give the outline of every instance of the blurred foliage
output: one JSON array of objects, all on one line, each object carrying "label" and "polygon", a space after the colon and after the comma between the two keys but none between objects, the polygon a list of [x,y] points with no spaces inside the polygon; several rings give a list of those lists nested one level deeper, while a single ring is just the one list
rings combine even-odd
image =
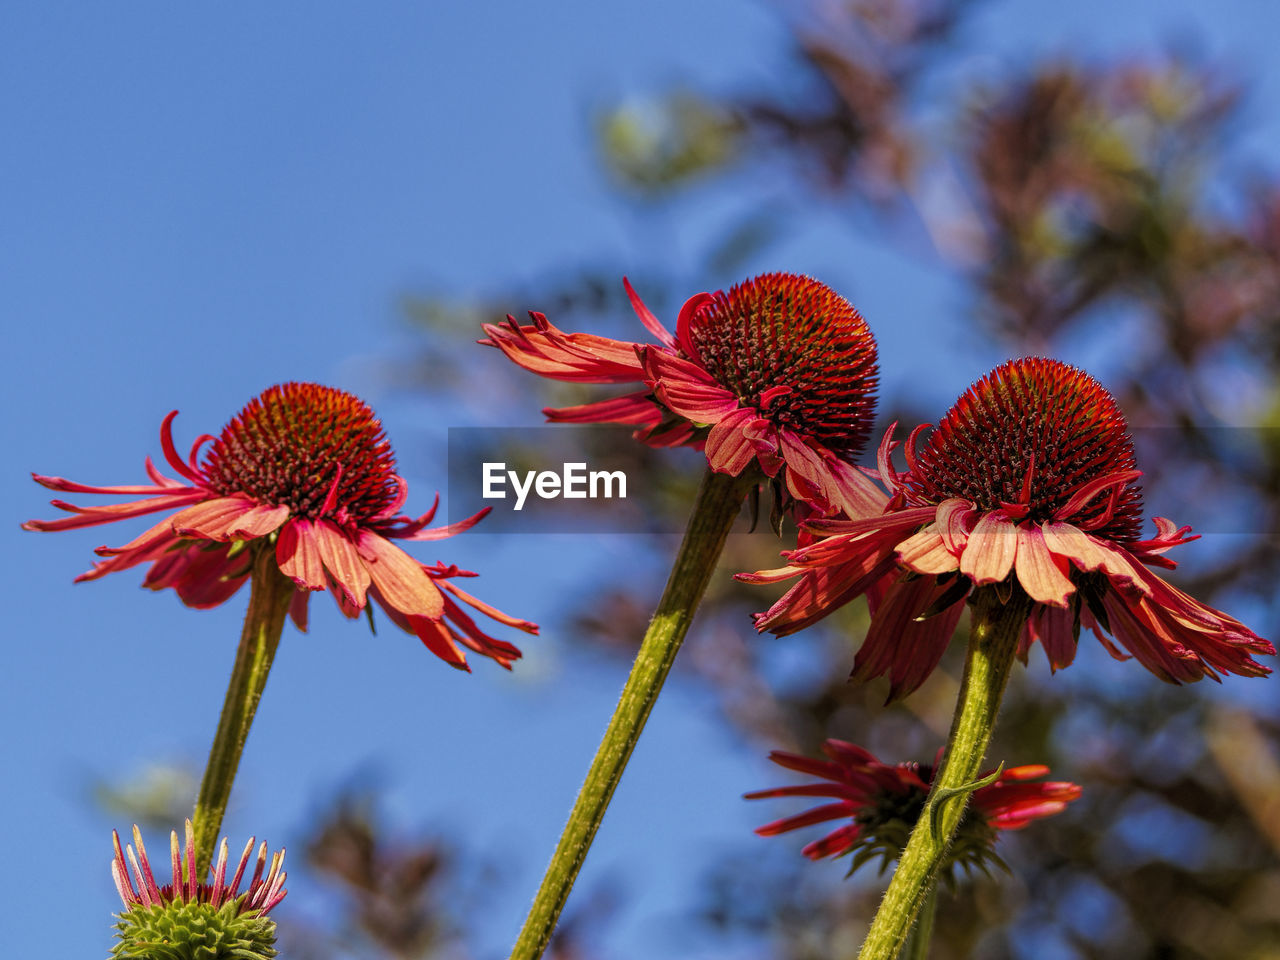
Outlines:
[{"label": "blurred foliage", "polygon": [[94,804],[103,810],[139,826],[144,835],[164,836],[190,816],[191,799],[198,791],[199,781],[196,773],[187,765],[154,763],[122,780],[92,779],[89,792]]},{"label": "blurred foliage", "polygon": [[[1247,86],[1225,67],[1181,58],[1030,61],[995,83],[949,83],[942,103],[927,83],[982,40],[964,32],[969,4],[955,0],[816,0],[780,7],[777,17],[790,42],[792,69],[771,87],[713,95],[683,89],[597,111],[595,129],[601,158],[626,201],[648,203],[656,215],[755,170],[789,182],[812,211],[848,210],[851,241],[872,228],[856,208],[874,211],[878,241],[925,226],[938,272],[965,283],[971,323],[1016,356],[1103,333],[1125,347],[1105,376],[1133,423],[1167,425],[1143,435],[1148,509],[1167,501],[1230,504],[1241,534],[1177,580],[1186,590],[1242,615],[1263,635],[1276,638],[1280,455],[1280,179],[1232,153],[1232,134],[1246,120]],[[1012,682],[992,755],[1016,763],[1041,762],[1085,786],[1084,798],[1064,814],[1002,842],[1012,877],[973,880],[941,901],[934,958],[1150,958],[1154,960],[1260,960],[1280,957],[1280,713],[1274,707],[1224,706],[1200,690],[1165,687],[1134,665],[1116,690],[1089,674],[1102,657],[1094,644],[1071,669],[1051,679],[1040,658]],[[677,668],[683,682],[701,684],[728,727],[759,748],[813,751],[827,736],[855,740],[888,759],[929,759],[945,737],[959,671],[959,643],[930,681],[904,704],[882,707],[883,688],[845,683],[866,615],[860,604],[786,642],[752,635],[745,614],[766,604],[761,591],[717,577]],[[478,423],[536,422],[538,408],[600,398],[600,388],[540,380],[466,345],[480,325],[518,307],[544,310],[560,328],[645,340],[619,285],[631,264],[597,264],[468,303],[436,290],[407,304],[430,352],[388,367],[388,377],[457,406],[465,396]],[[883,882],[808,863],[784,844],[748,837],[707,866],[706,897],[690,911],[708,936],[786,960],[853,957]],[[315,829],[315,864],[342,885],[346,924],[390,957],[453,956],[457,913],[431,893],[454,852],[428,846],[384,847],[373,825],[345,808]],[[624,574],[602,569],[591,609],[566,609],[575,642],[629,659],[665,576],[665,542],[636,536],[637,563]],[[768,202],[741,197],[745,214],[712,243],[703,261],[630,277],[658,316],[671,319],[680,300],[766,251],[775,234]],[[677,528],[687,510],[697,470],[650,471],[654,510]],[[768,533],[731,537],[723,568],[736,571],[773,565],[780,543]],[[937,419],[908,396],[883,397],[881,423]],[[570,922],[558,956],[584,957]],[[585,896],[578,924],[609,911]],[[609,456],[625,459],[630,442],[622,430]],[[804,666],[785,654],[803,644]]]}]

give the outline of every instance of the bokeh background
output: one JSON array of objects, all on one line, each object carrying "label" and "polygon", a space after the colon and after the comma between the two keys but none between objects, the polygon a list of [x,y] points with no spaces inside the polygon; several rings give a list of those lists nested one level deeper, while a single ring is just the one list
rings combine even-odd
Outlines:
[{"label": "bokeh background", "polygon": [[[1043,351],[1089,367],[1119,396],[1143,435],[1148,508],[1210,532],[1183,553],[1178,581],[1275,639],[1280,426],[1280,71],[1273,58],[1280,11],[1257,0],[1133,2],[677,2],[494,2],[467,4],[7,4],[0,11],[1,310],[5,324],[5,588],[9,613],[3,695],[8,952],[16,956],[104,956],[110,943],[110,828],[144,822],[156,847],[187,810],[223,695],[245,598],[204,613],[138,589],[139,573],[71,587],[96,545],[129,540],[132,526],[38,536],[16,525],[51,513],[30,469],[94,483],[135,483],[166,411],[178,407],[180,438],[214,430],[272,382],[308,378],[358,392],[379,410],[420,509],[444,483],[447,428],[534,424],[541,406],[581,394],[536,380],[472,343],[480,322],[541,308],[563,327],[639,337],[619,284],[624,273],[669,321],[685,296],[775,268],[815,274],[857,303],[879,336],[883,374],[880,424],[934,420],[966,385],[1004,357]],[[483,661],[469,677],[447,669],[407,635],[342,621],[321,597],[308,635],[287,629],[225,825],[233,840],[254,833],[289,847],[290,893],[279,913],[287,958],[484,958],[505,956],[608,715],[675,544],[669,535],[496,536],[471,533],[420,552],[481,571],[476,593],[545,627],[511,675]],[[993,757],[1045,762],[1086,789],[1069,813],[1001,843],[1014,876],[972,879],[943,901],[935,957],[1268,959],[1280,956],[1280,717],[1273,679],[1171,688],[1085,640],[1076,665],[1052,678],[1041,656],[1015,675]],[[563,958],[824,958],[853,956],[883,882],[799,857],[805,837],[762,840],[749,831],[795,804],[742,802],[741,792],[788,782],[763,756],[843,736],[893,759],[929,759],[944,736],[959,667],[953,659],[908,703],[881,709],[884,689],[845,684],[864,614],[856,605],[831,624],[784,641],[753,637],[746,614],[764,603],[727,574],[768,564],[780,545],[770,534],[738,535],[584,869],[556,953]],[[696,457],[644,475],[656,509],[678,524],[697,474]]]}]

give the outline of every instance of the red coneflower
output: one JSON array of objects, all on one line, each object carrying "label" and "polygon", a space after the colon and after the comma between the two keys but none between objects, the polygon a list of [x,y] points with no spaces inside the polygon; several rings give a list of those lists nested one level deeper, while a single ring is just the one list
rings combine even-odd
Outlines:
[{"label": "red coneflower", "polygon": [[173,882],[161,886],[156,880],[137,826],[133,830],[133,845],[123,849],[117,832],[112,831],[115,853],[110,869],[124,907],[116,926],[118,941],[112,952],[115,957],[235,957],[253,960],[275,958],[275,923],[266,915],[286,897],[283,849],[273,855],[267,868],[267,843],[259,847],[255,868],[243,893],[239,892],[255,841],[252,837],[246,845],[231,879],[227,879],[229,843],[223,838],[211,881],[202,877],[196,866],[193,825],[189,819],[185,827],[185,847],[181,847],[176,831],[171,834],[170,856]]},{"label": "red coneflower", "polygon": [[868,594],[874,614],[852,674],[860,680],[889,673],[892,700],[918,687],[936,666],[954,630],[966,597],[974,586],[993,585],[1005,596],[1018,588],[1034,602],[1019,647],[1024,661],[1031,642],[1040,641],[1054,670],[1072,663],[1082,622],[1116,659],[1127,659],[1108,635],[1160,678],[1176,683],[1229,674],[1261,676],[1271,672],[1250,654],[1274,655],[1276,648],[1236,620],[1174,588],[1148,568],[1175,568],[1164,552],[1196,538],[1164,518],[1155,518],[1156,537],[1139,541],[1142,502],[1127,424],[1110,394],[1083,371],[1052,359],[1030,358],[1007,362],[973,385],[944,416],[923,450],[916,450],[920,427],[906,441],[907,472],[898,474],[890,464],[892,427],[880,447],[879,472],[892,497],[882,516],[848,521],[816,521],[806,526],[822,539],[785,554],[788,567],[738,576],[752,583],[801,578],[770,610],[757,616],[757,627],[783,636],[813,623],[860,594]]},{"label": "red coneflower", "polygon": [[808,277],[772,272],[735,285],[728,292],[700,293],[683,304],[674,337],[623,280],[638,317],[660,343],[647,345],[558,330],[541,313],[531,312],[532,324],[486,324],[484,344],[496,347],[517,364],[542,376],[565,381],[595,383],[643,382],[645,389],[582,406],[543,410],[549,419],[556,422],[636,424],[638,439],[653,446],[691,445],[705,450],[712,471],[739,477],[753,462],[791,498],[812,504],[823,512],[860,516],[881,511],[885,498],[849,463],[865,445],[872,426],[877,380],[876,345],[869,328],[856,309],[827,286]]},{"label": "red coneflower", "polygon": [[[475,575],[454,567],[422,565],[392,542],[439,540],[472,527],[487,511],[451,526],[427,530],[437,505],[416,520],[399,514],[408,486],[396,472],[393,452],[372,409],[350,393],[314,384],[289,383],[269,388],[232,419],[217,437],[199,436],[185,461],[177,453],[170,430],[177,410],[165,417],[160,433],[165,459],[184,481],[164,476],[147,457],[145,467],[152,484],[108,487],[87,486],[57,477],[33,475],[37,482],[59,492],[143,496],[147,499],[108,506],[80,507],[55,499],[52,505],[73,515],[62,520],[25,522],[24,530],[57,531],[97,525],[158,512],[178,510],[123,547],[96,550],[104,559],[76,580],[90,580],[144,563],[150,563],[143,585],[155,590],[172,587],[187,605],[205,609],[225,602],[249,578],[256,550],[273,550],[277,566],[296,586],[290,608],[295,623],[305,630],[309,593],[329,589],[345,616],[356,617],[371,597],[397,623],[451,665],[468,670],[461,645],[507,666],[522,655],[515,646],[484,634],[458,604],[458,600],[503,624],[536,635],[537,625],[503,614],[453,585],[450,578]],[[202,463],[197,460],[206,442],[210,444]]]},{"label": "red coneflower", "polygon": [[[851,871],[876,855],[883,857],[882,868],[900,856],[912,829],[923,812],[936,767],[914,763],[884,764],[863,747],[831,738],[821,747],[829,760],[814,759],[782,751],[771,752],[770,759],[785,768],[821,778],[824,782],[770,789],[745,794],[747,800],[786,796],[830,798],[833,802],[761,826],[754,831],[761,836],[773,836],[804,827],[837,820],[850,820],[824,837],[805,845],[802,854],[814,860],[854,853]],[[1081,787],[1071,782],[1031,782],[1050,773],[1046,765],[1026,765],[1002,770],[995,782],[974,791],[944,867],[956,864],[981,867],[988,860],[1000,862],[991,849],[999,831],[1021,829],[1032,821],[1060,813],[1081,794]]]}]

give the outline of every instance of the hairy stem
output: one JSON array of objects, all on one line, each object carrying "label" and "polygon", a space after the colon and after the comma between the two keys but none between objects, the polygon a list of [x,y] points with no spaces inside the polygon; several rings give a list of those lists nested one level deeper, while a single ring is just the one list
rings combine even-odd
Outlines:
[{"label": "hairy stem", "polygon": [[537,960],[546,949],[559,916],[615,790],[691,622],[752,480],[708,472],[699,491],[690,520],[670,575],[618,703],[511,955],[512,960]]},{"label": "hairy stem", "polygon": [[272,549],[264,545],[257,550],[252,571],[250,600],[222,711],[193,814],[197,871],[203,876],[211,861],[239,763],[278,645],[294,587],[294,583],[280,572]]},{"label": "hairy stem", "polygon": [[937,893],[935,885],[926,899],[917,917],[902,955],[903,960],[928,960],[929,950],[933,929],[936,907]]},{"label": "hairy stem", "polygon": [[1001,601],[994,586],[977,589],[973,595],[971,629],[963,680],[942,765],[933,782],[928,801],[912,833],[861,950],[858,960],[896,960],[918,915],[933,892],[939,870],[961,820],[988,748],[1006,682],[1016,655],[1019,638],[1030,610],[1030,598],[1016,584],[1009,600]]}]

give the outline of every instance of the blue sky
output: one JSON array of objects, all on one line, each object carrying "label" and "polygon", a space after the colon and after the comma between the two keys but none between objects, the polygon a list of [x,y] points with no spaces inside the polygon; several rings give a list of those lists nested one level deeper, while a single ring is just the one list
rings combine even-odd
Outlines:
[{"label": "blue sky", "polygon": [[[231,5],[12,3],[0,8],[0,211],[0,304],[6,332],[3,496],[12,511],[3,533],[10,629],[2,698],[8,785],[0,804],[15,843],[4,881],[7,904],[28,920],[9,933],[13,956],[48,953],[48,922],[56,916],[57,956],[102,954],[115,901],[106,867],[112,822],[86,800],[88,779],[136,774],[152,761],[204,756],[221,700],[245,598],[206,613],[140,590],[132,572],[72,588],[96,545],[129,540],[134,525],[44,536],[17,531],[18,521],[51,513],[29,469],[96,483],[136,483],[166,411],[179,407],[178,436],[214,431],[248,399],[273,382],[308,378],[359,392],[377,408],[392,439],[468,422],[466,408],[431,408],[378,382],[377,363],[416,344],[396,305],[403,294],[425,290],[483,295],[583,261],[678,267],[718,227],[731,195],[680,200],[661,224],[661,243],[616,201],[588,148],[588,109],[603,101],[677,83],[713,89],[767,82],[786,60],[771,8],[733,0],[615,5],[566,0],[549,4],[309,4]],[[227,831],[287,841],[321,792],[369,762],[386,771],[392,815],[404,826],[435,825],[504,860],[510,883],[476,925],[476,942],[496,957],[513,935],[623,678],[615,667],[565,662],[554,622],[584,565],[626,564],[628,539],[454,539],[424,554],[481,570],[477,594],[550,626],[548,640],[525,642],[528,659],[511,677],[483,662],[469,678],[445,668],[408,636],[346,623],[319,597],[308,636],[288,630],[242,769]],[[626,871],[651,890],[623,913],[611,956],[641,957],[670,946],[651,924],[693,891],[684,863],[739,836],[760,818],[736,798],[764,775],[759,761],[736,753],[694,694],[677,686],[665,695],[583,876],[586,883]],[[1183,37],[1258,83],[1243,144],[1256,156],[1275,151],[1280,74],[1271,61],[1278,13],[1262,0],[1204,3],[987,2],[965,34],[970,52],[956,69],[994,75],[1034,51],[1154,52]],[[837,215],[800,224],[759,268],[801,269],[832,280],[877,326],[888,387],[924,371],[944,401],[964,386],[942,375],[967,334],[954,286],[926,256],[848,238]],[[424,507],[445,473],[416,450],[409,508]]]}]

